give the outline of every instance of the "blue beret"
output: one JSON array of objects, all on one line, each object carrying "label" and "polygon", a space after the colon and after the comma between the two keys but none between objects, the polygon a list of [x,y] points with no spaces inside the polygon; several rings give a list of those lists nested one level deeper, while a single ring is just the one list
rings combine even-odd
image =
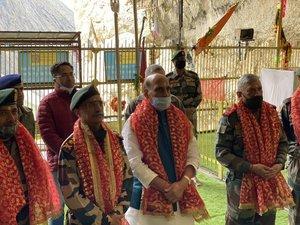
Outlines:
[{"label": "blue beret", "polygon": [[16,104],[17,95],[16,94],[15,89],[11,88],[7,89],[0,90],[0,106],[5,106],[9,105]]},{"label": "blue beret", "polygon": [[19,84],[21,84],[21,75],[17,74],[11,74],[7,75],[0,77],[0,90],[3,89],[9,88],[13,88],[15,86]]},{"label": "blue beret", "polygon": [[95,95],[99,95],[99,94],[98,90],[93,86],[95,85],[89,85],[83,88],[82,88],[75,93],[72,98],[70,106],[71,111],[72,111],[77,108],[86,100],[91,97]]}]

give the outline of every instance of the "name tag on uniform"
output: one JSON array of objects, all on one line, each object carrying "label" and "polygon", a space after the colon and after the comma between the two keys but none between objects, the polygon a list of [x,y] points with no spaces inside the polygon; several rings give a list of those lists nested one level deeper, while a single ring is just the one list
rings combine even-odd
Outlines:
[{"label": "name tag on uniform", "polygon": [[220,124],[218,128],[217,132],[221,134],[224,134],[226,131],[227,126],[222,124]]},{"label": "name tag on uniform", "polygon": [[173,87],[180,87],[181,85],[181,84],[176,82],[175,84],[175,82],[173,83],[170,82],[170,86]]},{"label": "name tag on uniform", "polygon": [[187,86],[196,86],[195,82],[193,81],[187,81]]}]

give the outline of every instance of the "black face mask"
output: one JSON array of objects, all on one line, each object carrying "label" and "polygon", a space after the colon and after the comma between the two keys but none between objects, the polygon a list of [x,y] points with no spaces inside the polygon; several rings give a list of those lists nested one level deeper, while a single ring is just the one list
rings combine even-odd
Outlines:
[{"label": "black face mask", "polygon": [[251,110],[256,110],[260,108],[261,108],[263,100],[263,97],[261,96],[254,96],[254,97],[246,99],[245,103],[246,107],[250,109]]},{"label": "black face mask", "polygon": [[179,60],[175,62],[175,66],[177,69],[181,69],[185,68],[186,64],[186,61],[182,60]]}]

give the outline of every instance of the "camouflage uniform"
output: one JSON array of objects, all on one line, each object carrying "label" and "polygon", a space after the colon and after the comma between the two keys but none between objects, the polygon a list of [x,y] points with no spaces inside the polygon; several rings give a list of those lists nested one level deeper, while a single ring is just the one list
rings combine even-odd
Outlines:
[{"label": "camouflage uniform", "polygon": [[291,98],[284,100],[284,101],[280,111],[280,115],[283,126],[286,133],[289,145],[288,152],[288,162],[287,166],[288,176],[288,183],[292,189],[292,193],[294,198],[295,206],[290,208],[289,213],[289,221],[290,225],[300,225],[300,148],[299,144],[296,139],[294,132],[291,115]]},{"label": "camouflage uniform", "polygon": [[[143,94],[142,94],[130,102],[125,111],[125,122],[135,110],[138,104],[145,98]],[[185,113],[185,109],[182,103],[176,96],[172,95],[171,96],[171,103],[177,107],[178,108]]]},{"label": "camouflage uniform", "polygon": [[202,94],[200,80],[198,74],[192,71],[186,70],[184,70],[184,73],[180,75],[175,71],[171,72],[166,75],[169,80],[171,89],[171,93],[180,99],[186,111],[187,116],[192,123],[195,129],[197,129],[197,118],[196,109],[200,103],[202,99]]},{"label": "camouflage uniform", "polygon": [[30,133],[33,137],[34,139],[35,137],[35,125],[34,116],[32,111],[33,110],[25,106],[23,106],[18,108],[19,120],[25,127]]},{"label": "camouflage uniform", "polygon": [[[244,157],[244,148],[241,123],[236,112],[234,112],[228,116],[224,116],[221,118],[217,134],[217,141],[215,153],[217,159],[221,164],[229,169],[229,171],[226,180],[227,198],[227,202],[226,225],[274,225],[275,223],[276,211],[270,211],[260,216],[253,210],[243,210],[239,209],[239,202],[240,190],[243,174],[249,171],[251,165]],[[282,132],[280,138],[276,160],[276,163],[285,164],[287,147],[287,140],[284,132]]]},{"label": "camouflage uniform", "polygon": [[[84,196],[82,182],[79,175],[78,170],[76,163],[76,157],[74,149],[74,140],[72,134],[64,143],[61,148],[58,165],[59,167],[59,182],[64,196],[65,202],[68,207],[67,218],[67,225],[79,225],[83,224],[96,225],[109,225],[108,215],[101,211],[94,203]],[[122,191],[121,196],[118,201],[117,207],[115,209],[111,214],[122,214],[126,211],[129,206],[131,196],[132,184],[132,175],[128,160],[124,148],[123,153],[125,162],[124,169],[124,178]],[[122,139],[120,137],[120,143],[122,143]]]}]

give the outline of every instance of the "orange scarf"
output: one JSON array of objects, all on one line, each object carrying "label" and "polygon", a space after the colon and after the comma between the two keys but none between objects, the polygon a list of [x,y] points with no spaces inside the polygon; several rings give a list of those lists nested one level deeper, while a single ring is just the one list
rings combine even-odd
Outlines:
[{"label": "orange scarf", "polygon": [[296,137],[297,142],[299,143],[300,139],[300,88],[298,88],[293,95],[291,99],[291,113],[292,121],[293,125],[294,133]]},{"label": "orange scarf", "polygon": [[[56,215],[59,215],[61,209],[59,197],[51,172],[46,163],[41,157],[40,152],[31,135],[20,122],[18,126],[15,137],[19,150],[28,188],[28,199],[30,224],[39,224],[47,221],[47,219]],[[26,202],[18,170],[16,165],[8,150],[0,138],[0,209],[0,223],[12,225],[17,224],[16,217],[19,212]]]},{"label": "orange scarf", "polygon": [[[149,100],[145,99],[140,103],[131,117],[131,125],[137,137],[143,156],[142,161],[149,166],[149,168],[159,175],[163,180],[168,180],[167,174],[165,171],[158,152],[158,117],[156,112]],[[170,132],[170,135],[174,157],[177,180],[180,180],[186,167],[188,147],[191,135],[191,126],[185,115],[178,109],[172,105],[167,110],[167,115]],[[169,216],[173,214],[172,204],[166,199],[163,193],[151,187],[147,188],[143,188],[142,206],[143,213],[148,214]],[[208,212],[207,212],[203,201],[199,195],[194,185],[189,185],[185,191],[183,197],[179,202],[181,213],[194,215],[196,222],[208,217]]]},{"label": "orange scarf", "polygon": [[87,125],[83,124],[79,118],[74,126],[74,136],[76,159],[79,170],[79,173],[83,186],[84,195],[97,205],[101,210],[107,214],[113,211],[121,194],[124,174],[123,173],[124,161],[122,155],[122,146],[121,148],[119,137],[115,134],[103,123],[101,125],[107,132],[104,142],[104,149],[102,150],[93,134],[89,129]]},{"label": "orange scarf", "polygon": [[[269,167],[273,166],[275,163],[281,131],[281,124],[276,109],[271,105],[263,101],[261,111],[260,119],[259,123],[252,112],[240,101],[237,105],[234,106],[232,112],[236,110],[241,122],[245,152],[245,159],[252,164],[256,164],[260,163]],[[274,177],[267,180],[253,173],[245,173],[243,178],[240,193],[240,209],[254,209],[261,215],[271,209],[282,208],[293,204],[293,199],[289,188],[281,172]]]}]

